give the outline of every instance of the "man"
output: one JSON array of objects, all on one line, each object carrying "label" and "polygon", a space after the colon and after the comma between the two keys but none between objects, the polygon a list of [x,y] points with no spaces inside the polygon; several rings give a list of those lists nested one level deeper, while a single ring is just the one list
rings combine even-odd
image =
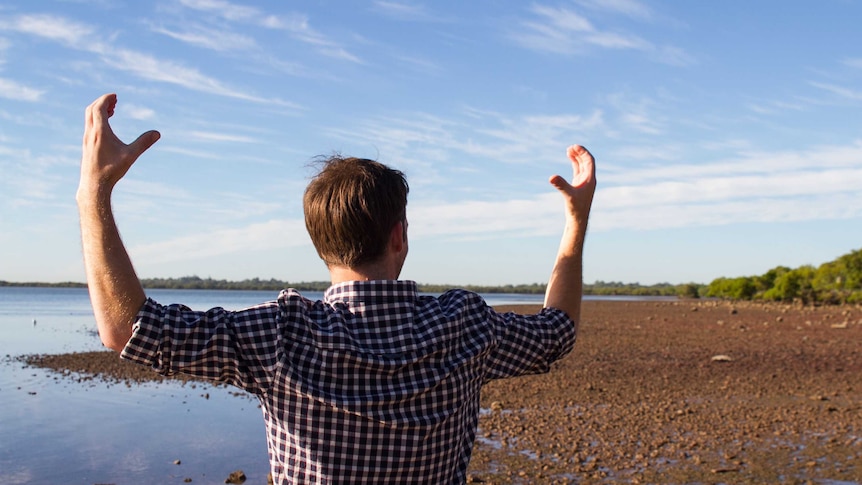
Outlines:
[{"label": "man", "polygon": [[273,478],[278,483],[464,483],[477,425],[481,385],[492,379],[548,371],[550,364],[568,353],[574,344],[580,313],[582,282],[582,250],[595,184],[594,159],[586,149],[574,145],[567,150],[574,172],[572,185],[556,174],[549,180],[565,199],[566,225],[541,312],[535,315],[498,314],[476,294],[456,289],[437,297],[419,296],[414,282],[397,280],[408,251],[406,204],[408,187],[402,173],[370,160],[333,158],[309,185],[304,196],[305,222],[317,251],[329,269],[332,283],[323,301],[309,301],[290,288],[281,292],[277,300],[232,313],[219,308],[199,313],[181,305],[163,306],[146,297],[117,231],[111,208],[111,190],[133,164],[161,135],[151,130],[127,146],[116,137],[108,122],[118,102],[115,94],[106,94],[87,107],[80,184],[77,192],[88,286],[101,339],[106,346],[121,352],[121,356],[167,374],[179,372],[233,384],[257,395],[262,404]]}]

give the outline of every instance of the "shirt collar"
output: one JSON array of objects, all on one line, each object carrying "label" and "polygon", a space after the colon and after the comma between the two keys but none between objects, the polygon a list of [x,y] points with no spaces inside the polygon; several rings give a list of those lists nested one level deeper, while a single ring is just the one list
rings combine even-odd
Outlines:
[{"label": "shirt collar", "polygon": [[401,302],[414,302],[418,295],[418,287],[414,281],[406,280],[373,280],[371,281],[350,281],[338,283],[331,286],[324,292],[324,302],[330,304],[338,302],[362,302],[367,303],[400,301]]}]

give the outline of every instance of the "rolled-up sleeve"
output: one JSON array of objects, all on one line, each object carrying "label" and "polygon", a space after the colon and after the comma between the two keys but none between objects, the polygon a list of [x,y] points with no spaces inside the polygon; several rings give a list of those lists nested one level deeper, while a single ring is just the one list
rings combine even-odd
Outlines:
[{"label": "rolled-up sleeve", "polygon": [[514,313],[495,313],[491,309],[491,319],[495,328],[496,345],[489,358],[486,376],[487,380],[548,372],[552,363],[568,354],[573,348],[576,338],[576,325],[565,312],[554,308],[544,308],[536,315],[522,315]]},{"label": "rolled-up sleeve", "polygon": [[152,367],[156,372],[165,375],[180,373],[203,379],[227,383],[257,394],[264,392],[270,387],[276,363],[276,350],[278,342],[277,314],[278,310],[276,302],[267,303],[239,311],[229,311],[222,308],[214,308],[207,311],[194,311],[183,305],[162,305],[148,298],[136,316],[132,336],[121,353],[121,358],[140,364]]}]

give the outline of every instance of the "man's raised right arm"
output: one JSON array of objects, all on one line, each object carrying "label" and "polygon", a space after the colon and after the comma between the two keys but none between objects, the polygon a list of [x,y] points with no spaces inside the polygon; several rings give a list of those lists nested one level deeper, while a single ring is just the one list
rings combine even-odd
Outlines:
[{"label": "man's raised right arm", "polygon": [[572,145],[567,149],[567,154],[572,163],[573,173],[572,183],[567,182],[561,175],[553,175],[549,181],[564,196],[566,219],[566,224],[556,259],[546,291],[544,306],[556,308],[565,312],[577,325],[580,317],[583,282],[583,249],[591,206],[596,187],[595,164],[594,158],[586,148],[578,145]]},{"label": "man's raised right arm", "polygon": [[88,288],[100,336],[105,346],[118,351],[123,348],[131,335],[134,317],[145,302],[146,296],[120,237],[111,208],[111,197],[114,186],[125,174],[141,154],[160,138],[157,131],[146,132],[128,146],[116,136],[111,128],[108,120],[114,113],[117,102],[116,94],[106,94],[94,101],[86,110],[80,181],[76,196],[81,222],[82,244]]}]

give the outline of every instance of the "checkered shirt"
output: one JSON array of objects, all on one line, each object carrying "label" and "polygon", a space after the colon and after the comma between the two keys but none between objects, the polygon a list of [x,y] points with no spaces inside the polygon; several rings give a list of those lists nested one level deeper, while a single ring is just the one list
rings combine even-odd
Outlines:
[{"label": "checkered shirt", "polygon": [[182,305],[162,306],[149,298],[138,314],[131,337],[121,357],[148,366],[165,375],[181,373],[234,385],[257,395],[262,405],[273,478],[276,483],[464,483],[478,422],[480,389],[488,380],[548,371],[551,363],[571,351],[575,341],[575,325],[563,311],[547,308],[534,316],[494,312],[477,293],[452,289],[438,297],[420,296],[413,281],[371,281],[338,283],[327,290],[323,301],[311,301],[292,289],[283,290],[276,300],[236,312],[219,308],[195,312]]}]

